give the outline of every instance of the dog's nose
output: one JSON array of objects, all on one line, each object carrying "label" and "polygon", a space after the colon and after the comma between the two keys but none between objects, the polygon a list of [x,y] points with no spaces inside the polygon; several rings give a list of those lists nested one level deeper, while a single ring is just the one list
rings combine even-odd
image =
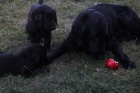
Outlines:
[{"label": "dog's nose", "polygon": [[51,30],[55,30],[56,28],[56,26],[53,26],[52,25]]}]

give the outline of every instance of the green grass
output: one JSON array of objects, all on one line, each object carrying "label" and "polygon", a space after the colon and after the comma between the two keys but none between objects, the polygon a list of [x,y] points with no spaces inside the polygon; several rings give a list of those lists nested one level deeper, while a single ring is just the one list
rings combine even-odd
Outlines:
[{"label": "green grass", "polygon": [[[134,41],[127,43],[124,42],[123,45],[124,52],[134,61],[138,64],[136,69],[128,70],[123,69],[121,66],[116,71],[105,68],[105,62],[94,59],[94,58],[83,53],[75,53],[67,54],[61,57],[54,61],[54,63],[49,66],[51,73],[46,73],[40,74],[32,78],[25,79],[20,76],[15,77],[10,75],[6,77],[0,78],[0,93],[140,93],[140,50],[140,46],[134,44]],[[37,2],[36,0],[1,0],[0,3],[0,51],[11,52],[13,53],[18,52],[22,49],[28,46],[30,42],[26,40],[27,36],[25,32],[25,28],[27,17],[28,12],[31,5]],[[52,45],[53,49],[61,43],[68,35],[71,29],[72,23],[78,14],[86,8],[91,6],[95,3],[111,3],[116,4],[127,5],[134,9],[139,15],[140,12],[139,0],[45,0],[45,3],[51,6],[56,9],[58,18],[58,25],[57,29],[53,32]],[[106,55],[106,59],[113,56],[109,51]]]}]

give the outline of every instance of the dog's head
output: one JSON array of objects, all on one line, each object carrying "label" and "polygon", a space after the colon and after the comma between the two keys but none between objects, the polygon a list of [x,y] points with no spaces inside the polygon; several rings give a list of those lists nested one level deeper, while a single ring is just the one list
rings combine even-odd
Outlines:
[{"label": "dog's head", "polygon": [[55,10],[50,7],[46,5],[37,5],[39,4],[35,5],[32,6],[28,15],[28,21],[26,26],[26,30],[29,35],[29,38],[28,39],[33,43],[39,43],[44,36],[47,36],[45,35],[51,32],[51,31],[56,29],[57,22],[57,18]]},{"label": "dog's head", "polygon": [[21,52],[22,56],[28,59],[32,62],[33,62],[35,67],[39,67],[47,64],[48,60],[47,59],[47,55],[46,51],[44,47],[38,44],[33,44]]},{"label": "dog's head", "polygon": [[[29,14],[28,15],[28,21],[27,25],[28,24],[30,23],[30,28],[32,28],[31,32],[32,30],[34,33],[36,32],[40,32],[40,30],[51,31],[56,29],[57,21],[56,11],[52,8],[50,6],[44,5],[33,5],[30,10]],[[36,31],[33,31],[34,30],[36,29]],[[32,25],[34,26],[31,26]]]},{"label": "dog's head", "polygon": [[43,15],[42,13],[43,23],[44,29],[47,30],[51,31],[56,29],[57,21],[56,11],[52,8],[46,5],[41,6],[43,7]]},{"label": "dog's head", "polygon": [[75,41],[78,46],[84,48],[85,51],[90,53],[93,54],[97,55],[98,54],[99,56],[103,54],[104,54],[105,50],[105,43],[104,45],[105,40],[108,35],[108,31],[107,26],[108,23],[104,15],[97,11],[93,9],[88,9],[84,11],[80,14],[78,16],[74,22],[72,28],[72,32],[74,33],[75,37]]}]

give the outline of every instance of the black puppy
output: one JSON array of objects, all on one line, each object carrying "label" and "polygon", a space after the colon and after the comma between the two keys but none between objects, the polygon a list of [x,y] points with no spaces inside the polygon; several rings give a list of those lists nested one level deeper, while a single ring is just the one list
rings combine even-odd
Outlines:
[{"label": "black puppy", "polygon": [[124,55],[121,45],[121,42],[125,40],[127,41],[136,39],[137,37],[139,41],[140,35],[140,20],[136,13],[128,7],[126,6],[117,5],[105,4],[100,4],[93,7],[87,9],[78,15],[78,16],[73,23],[71,32],[70,33],[66,40],[57,48],[49,55],[48,54],[48,59],[50,63],[51,63],[53,59],[57,58],[64,54],[68,52],[78,51],[82,51],[94,56],[98,59],[100,59],[104,60],[105,58],[105,52],[108,51],[112,51],[116,58],[117,58],[124,68],[129,68],[127,67],[133,68],[137,67],[136,66],[134,62],[130,61],[130,60],[125,53]]},{"label": "black puppy", "polygon": [[30,10],[28,16],[28,21],[26,26],[26,30],[29,36],[29,38],[28,38],[31,42],[32,43],[39,43],[43,40],[41,39],[44,39],[44,47],[47,48],[45,49],[49,51],[52,48],[50,47],[51,41],[51,31],[56,29],[57,21],[56,13],[54,9],[49,6],[45,5],[42,5],[43,1],[44,0],[39,0],[37,4],[33,5]]},{"label": "black puppy", "polygon": [[45,48],[40,45],[36,44],[32,44],[31,46],[25,49],[19,53],[17,54],[1,53],[0,54],[0,76],[4,76],[8,74],[16,75],[20,75],[26,77],[32,76],[36,73],[34,72],[40,71],[38,72],[43,72],[44,68],[42,66],[46,65],[48,61],[47,60]]}]

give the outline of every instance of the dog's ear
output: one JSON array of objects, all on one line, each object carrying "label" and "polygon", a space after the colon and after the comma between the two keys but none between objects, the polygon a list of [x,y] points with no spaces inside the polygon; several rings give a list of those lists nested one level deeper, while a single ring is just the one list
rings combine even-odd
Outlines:
[{"label": "dog's ear", "polygon": [[26,31],[31,33],[32,32],[36,32],[35,29],[33,22],[30,20],[29,20],[26,26]]},{"label": "dog's ear", "polygon": [[48,62],[47,55],[48,54],[42,53],[35,53],[33,54],[32,55],[32,59],[34,63],[35,66],[38,67],[49,64],[46,62]]},{"label": "dog's ear", "polygon": [[77,17],[73,23],[72,28],[72,32],[73,30],[76,34],[80,35],[84,34],[85,27],[85,23],[88,16],[89,15],[85,12],[83,13],[82,13]]},{"label": "dog's ear", "polygon": [[86,25],[86,20],[88,16],[89,15],[85,12],[81,14],[75,19],[74,23],[73,21],[72,29],[72,33],[73,31],[76,37],[76,39],[75,39],[77,44],[80,46],[83,44],[83,38],[85,33]]},{"label": "dog's ear", "polygon": [[57,15],[55,9],[54,11],[54,17],[56,25],[57,25]]},{"label": "dog's ear", "polygon": [[33,61],[34,59],[34,63],[38,64],[41,60],[41,55],[40,55],[36,53],[32,53],[32,57],[31,55],[32,59]]},{"label": "dog's ear", "polygon": [[39,53],[37,52],[37,48],[33,46],[31,46],[25,49],[21,52],[22,57],[29,59],[35,62],[36,63],[38,63],[40,60],[41,53]]},{"label": "dog's ear", "polygon": [[80,15],[79,19],[84,22],[88,17],[89,15],[87,10],[85,11],[81,14]]},{"label": "dog's ear", "polygon": [[39,46],[34,45],[32,48],[31,46],[29,52],[30,50],[30,56],[34,63],[36,63],[36,64],[40,62],[41,60],[42,53],[41,52],[43,51],[41,51]]},{"label": "dog's ear", "polygon": [[44,47],[40,46],[37,47],[33,49],[31,49],[31,57],[36,66],[40,66],[46,64],[47,60],[47,53]]}]

